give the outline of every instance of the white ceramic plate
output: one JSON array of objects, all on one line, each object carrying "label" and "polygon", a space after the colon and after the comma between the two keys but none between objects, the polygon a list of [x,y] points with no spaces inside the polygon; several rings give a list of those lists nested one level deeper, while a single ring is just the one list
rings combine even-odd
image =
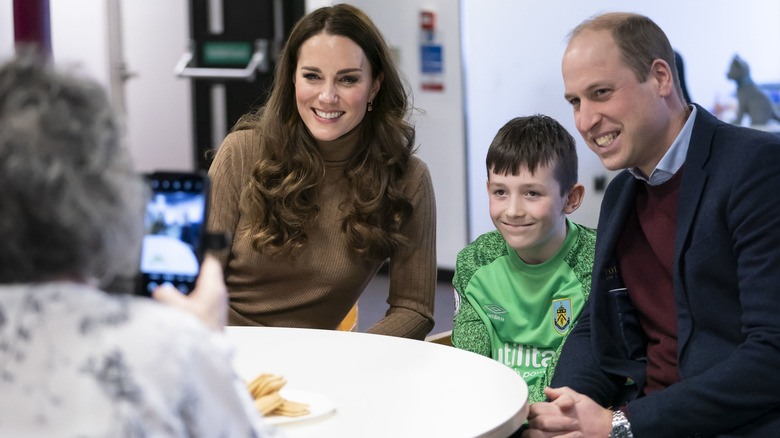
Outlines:
[{"label": "white ceramic plate", "polygon": [[264,417],[267,423],[275,425],[280,425],[308,420],[324,416],[335,410],[335,405],[330,399],[320,394],[308,391],[284,388],[279,392],[282,397],[291,401],[308,404],[310,413],[306,415],[296,417],[274,416]]}]

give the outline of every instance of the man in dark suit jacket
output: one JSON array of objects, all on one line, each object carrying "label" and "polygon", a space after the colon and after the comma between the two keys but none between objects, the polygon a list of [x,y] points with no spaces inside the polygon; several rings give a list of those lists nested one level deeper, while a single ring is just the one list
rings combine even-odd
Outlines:
[{"label": "man in dark suit jacket", "polygon": [[608,170],[627,169],[610,182],[601,207],[590,301],[564,346],[551,386],[546,392],[551,402],[532,405],[526,437],[554,436],[574,432],[593,437],[777,436],[780,425],[780,180],[780,136],[722,123],[699,106],[685,104],[674,65],[674,53],[663,31],[648,18],[633,14],[611,13],[588,20],[573,30],[562,64],[566,98],[573,107],[577,129]]}]

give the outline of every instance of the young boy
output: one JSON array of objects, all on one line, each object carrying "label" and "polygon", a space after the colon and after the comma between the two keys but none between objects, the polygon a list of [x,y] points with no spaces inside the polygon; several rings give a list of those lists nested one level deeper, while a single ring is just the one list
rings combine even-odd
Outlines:
[{"label": "young boy", "polygon": [[595,242],[595,230],[573,223],[565,217],[581,205],[585,187],[577,182],[578,163],[574,139],[558,122],[547,116],[535,115],[511,120],[499,130],[487,153],[487,184],[491,218],[497,230],[483,234],[459,253],[453,283],[457,292],[452,337],[453,346],[493,358],[515,369],[528,383],[531,403],[545,400],[544,389],[549,384],[562,345],[573,326],[589,294]]}]

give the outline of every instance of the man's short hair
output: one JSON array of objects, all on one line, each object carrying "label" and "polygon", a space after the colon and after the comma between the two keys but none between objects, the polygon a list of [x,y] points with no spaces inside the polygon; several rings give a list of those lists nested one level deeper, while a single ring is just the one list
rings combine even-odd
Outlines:
[{"label": "man's short hair", "polygon": [[685,102],[675,61],[675,53],[667,37],[661,28],[648,17],[634,13],[614,12],[599,15],[584,21],[572,30],[569,37],[569,42],[585,30],[605,30],[611,33],[615,42],[619,49],[623,63],[633,71],[638,81],[642,83],[648,79],[651,66],[654,60],[659,59],[663,60],[670,66],[676,91],[681,100]]}]

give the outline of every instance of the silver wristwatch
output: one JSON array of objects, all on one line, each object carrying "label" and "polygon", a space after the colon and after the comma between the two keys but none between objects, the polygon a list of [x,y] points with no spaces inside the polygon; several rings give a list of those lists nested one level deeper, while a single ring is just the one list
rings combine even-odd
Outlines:
[{"label": "silver wristwatch", "polygon": [[612,417],[612,429],[610,433],[608,438],[633,438],[633,434],[631,430],[631,426],[626,416],[623,412],[619,410],[614,410]]}]

